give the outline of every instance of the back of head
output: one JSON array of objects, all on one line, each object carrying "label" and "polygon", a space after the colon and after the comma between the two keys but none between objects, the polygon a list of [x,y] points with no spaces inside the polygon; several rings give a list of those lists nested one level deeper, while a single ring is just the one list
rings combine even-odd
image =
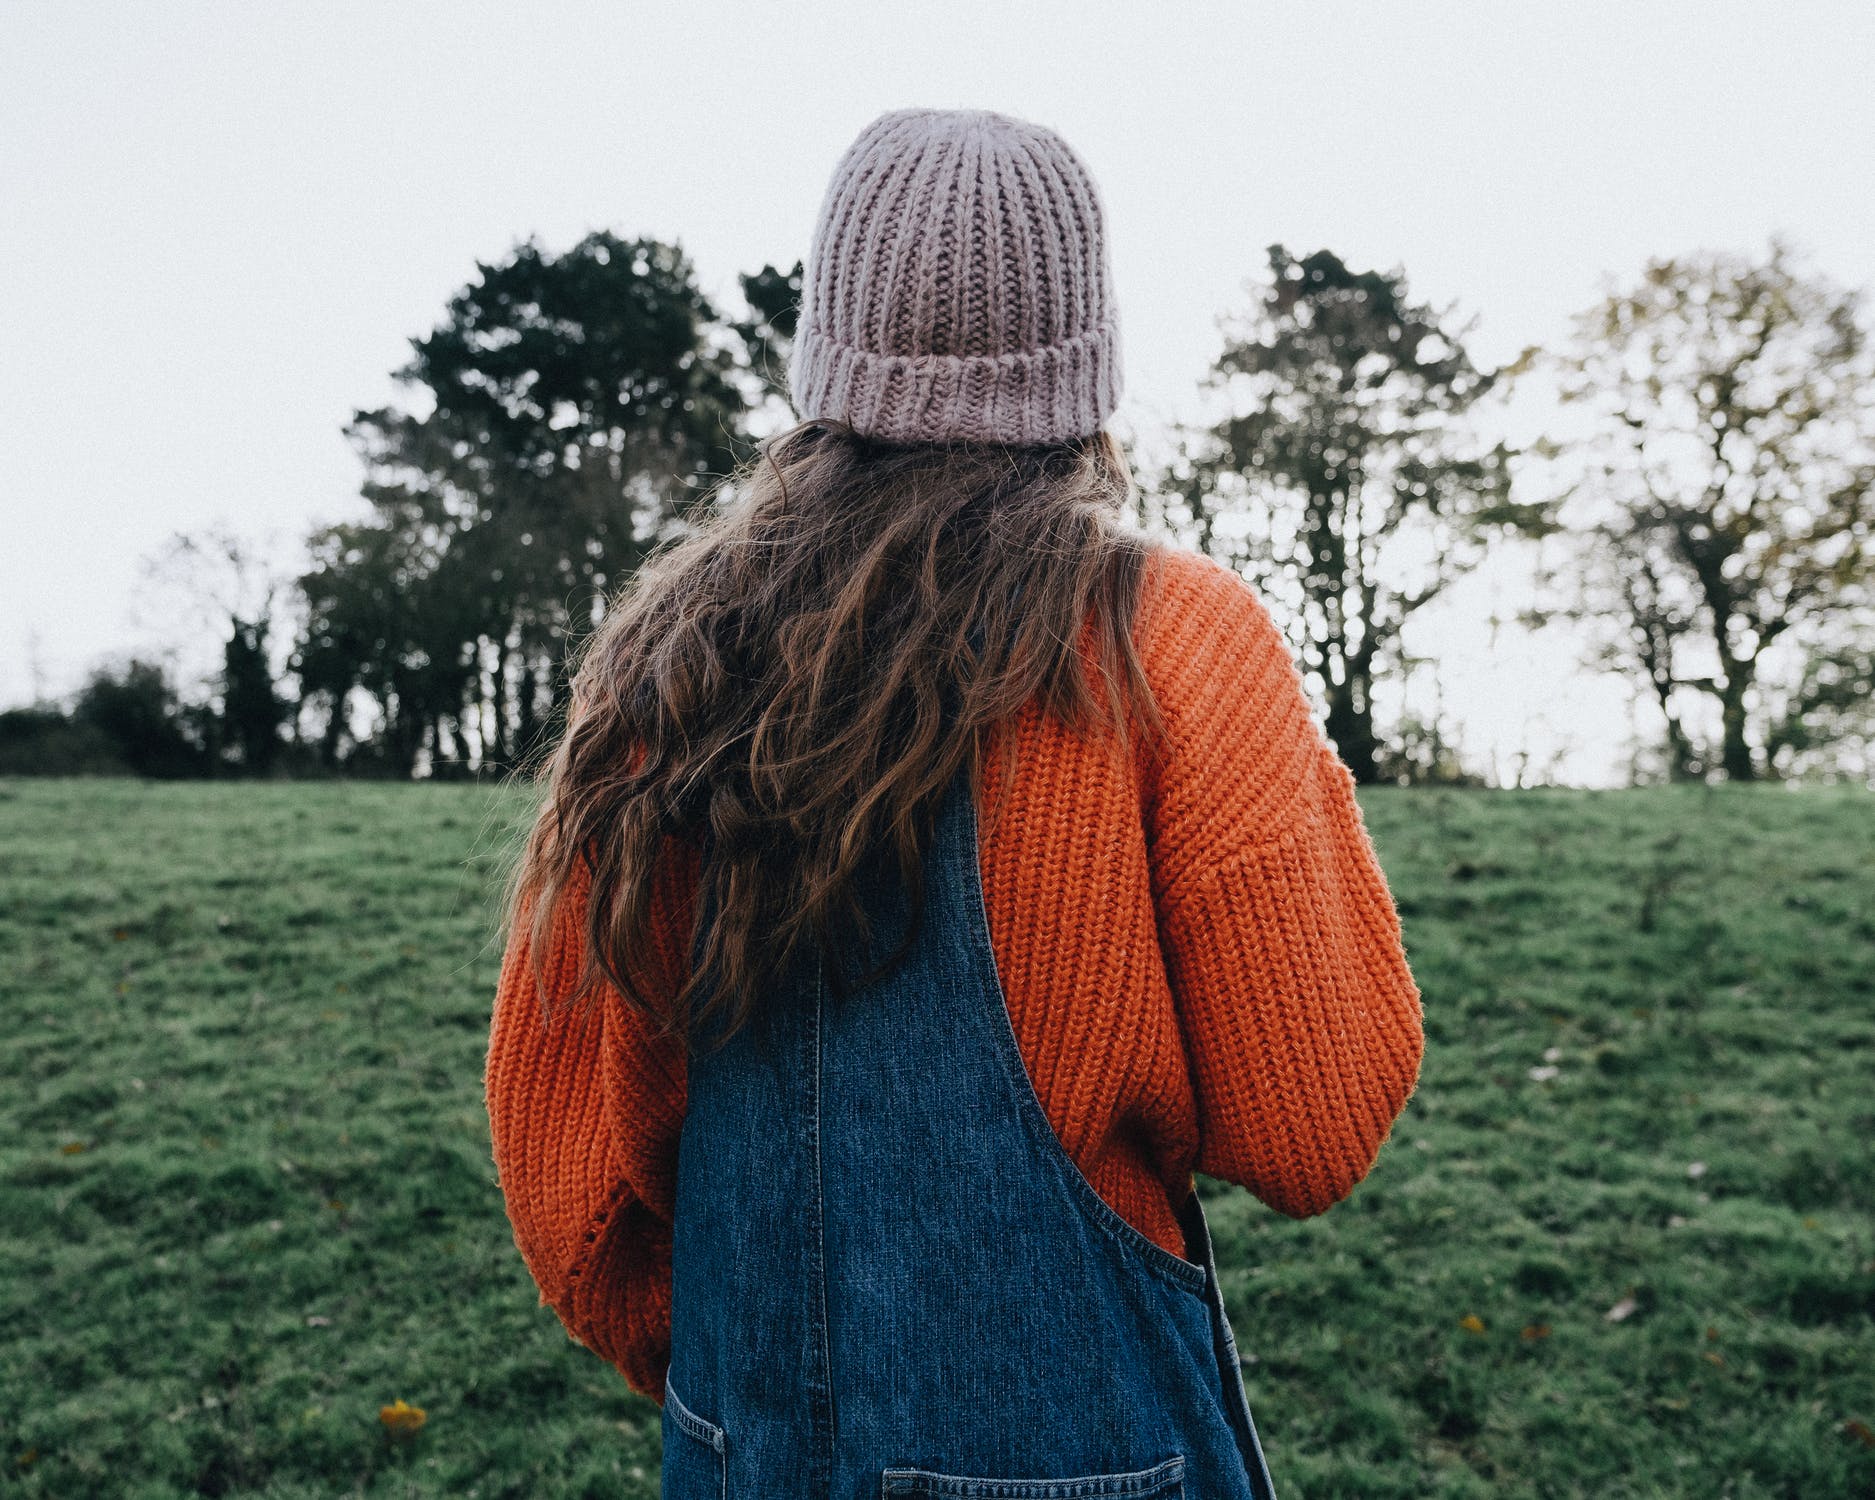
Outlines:
[{"label": "back of head", "polygon": [[822,202],[807,262],[799,324],[788,371],[799,415],[841,419],[858,432],[892,442],[965,440],[1044,445],[1091,435],[1114,410],[1123,386],[1119,332],[1100,196],[1088,169],[1063,139],[1042,126],[989,110],[902,109],[885,113],[866,126],[839,161]]},{"label": "back of head", "polygon": [[[801,423],[769,440],[692,533],[652,558],[620,591],[578,657],[573,720],[546,768],[549,790],[509,889],[508,918],[531,922],[542,964],[558,900],[587,882],[586,960],[568,1004],[607,984],[676,1033],[714,1015],[726,1040],[805,940],[836,953],[859,929],[856,877],[874,860],[895,861],[921,911],[920,855],[937,799],[960,769],[977,788],[987,731],[1035,699],[1078,731],[1158,726],[1131,630],[1150,544],[1121,525],[1134,494],[1125,453],[1104,427],[1122,386],[1101,205],[1085,167],[1052,131],[990,110],[896,110],[869,123],[837,164],[811,244],[789,381]],[[676,996],[645,983],[654,870],[674,839],[708,850],[700,874],[717,914],[696,971]]]}]

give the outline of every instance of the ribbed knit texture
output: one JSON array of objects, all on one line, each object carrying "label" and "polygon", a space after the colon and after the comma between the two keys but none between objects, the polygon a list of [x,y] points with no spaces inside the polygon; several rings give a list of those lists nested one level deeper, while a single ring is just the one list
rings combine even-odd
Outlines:
[{"label": "ribbed knit texture", "polygon": [[890,443],[970,439],[1031,446],[1091,435],[1115,408],[1123,387],[1120,339],[1101,199],[1086,165],[1057,134],[1043,126],[990,110],[898,109],[867,124],[836,165],[810,242],[800,316],[788,366],[791,395],[799,416],[841,418],[861,433]]},{"label": "ribbed knit texture", "polygon": [[[1353,778],[1315,724],[1293,656],[1255,592],[1234,573],[1193,552],[1157,552],[1134,633],[1170,731],[1171,753],[1156,773],[1111,741],[1081,742],[1033,704],[996,733],[1016,735],[1019,771],[1003,785],[993,742],[980,804],[982,881],[995,961],[1020,1049],[1043,1109],[1076,1165],[1113,1209],[1175,1254],[1185,1249],[1173,1211],[1198,1171],[1244,1186],[1279,1213],[1308,1217],[1345,1198],[1367,1172],[1416,1083],[1423,1044],[1421,999],[1408,967],[1396,909],[1354,797]],[[632,1387],[660,1402],[669,1353],[671,1231],[686,1065],[675,1044],[650,1042],[645,1025],[613,993],[590,1020],[545,1026],[518,932],[502,962],[485,1080],[495,1159],[516,1242],[541,1292],[574,1337],[614,1364]],[[673,841],[654,890],[656,952],[646,977],[673,990],[684,978],[697,872],[694,855]],[[561,911],[548,989],[565,985],[580,954],[583,889]],[[1092,660],[1092,618],[1081,645]]]}]

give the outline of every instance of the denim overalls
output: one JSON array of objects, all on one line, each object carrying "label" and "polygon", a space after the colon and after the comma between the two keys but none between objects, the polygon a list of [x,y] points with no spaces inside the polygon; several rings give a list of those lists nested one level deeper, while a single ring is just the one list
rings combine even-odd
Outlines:
[{"label": "denim overalls", "polygon": [[[837,998],[825,987],[811,943],[789,979],[723,1049],[692,1056],[679,1153],[672,1272],[672,1354],[663,1398],[663,1494],[669,1500],[875,1500],[898,1496],[1027,1500],[1271,1500],[1273,1490],[1240,1377],[1203,1211],[1195,1192],[1178,1212],[1196,1262],[1171,1253],[1132,1226],[1100,1197],[1061,1145],[1032,1087],[1000,988],[981,895],[975,807],[962,771],[942,798],[925,864],[926,906],[918,942],[891,976]],[[865,886],[875,956],[889,953],[903,932],[908,907],[895,869]]]}]

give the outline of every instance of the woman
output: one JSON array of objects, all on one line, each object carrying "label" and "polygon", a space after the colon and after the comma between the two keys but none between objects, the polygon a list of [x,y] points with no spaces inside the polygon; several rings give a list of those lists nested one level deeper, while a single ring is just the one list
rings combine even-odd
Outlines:
[{"label": "woman", "polygon": [[495,1157],[518,1249],[565,1327],[662,1407],[666,1496],[1251,1496],[1271,1494],[1192,1172],[1236,1182],[1293,1217],[1324,1211],[1363,1178],[1418,1078],[1422,1016],[1394,908],[1342,763],[1315,725],[1293,658],[1257,596],[1233,571],[1123,528],[1132,490],[1125,455],[1102,426],[1121,392],[1120,346],[1099,194],[1079,157],[1052,131],[993,111],[902,109],[871,122],[836,167],[813,238],[789,377],[801,424],[769,441],[740,498],[631,579],[579,659],[572,715],[514,881],[486,1078]]}]

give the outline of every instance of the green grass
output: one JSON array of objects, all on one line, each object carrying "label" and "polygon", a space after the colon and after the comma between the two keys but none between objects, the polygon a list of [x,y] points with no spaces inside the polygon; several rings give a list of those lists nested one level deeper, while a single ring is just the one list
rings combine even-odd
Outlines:
[{"label": "green grass", "polygon": [[[1235,1188],[1203,1183],[1252,1401],[1284,1500],[1337,1496],[1847,1496],[1875,1490],[1875,797],[1853,789],[1682,788],[1630,792],[1363,790],[1362,802],[1398,899],[1429,1022],[1423,1081],[1376,1168],[1349,1201],[1311,1222],[1284,1221]],[[491,881],[521,797],[485,788],[385,785],[193,786],[68,781],[0,782],[0,1492],[25,1496],[653,1496],[659,1415],[541,1308],[509,1235],[488,1150],[480,1077],[494,980]],[[429,1412],[414,1439],[394,1441],[377,1411],[400,1397]]]}]

